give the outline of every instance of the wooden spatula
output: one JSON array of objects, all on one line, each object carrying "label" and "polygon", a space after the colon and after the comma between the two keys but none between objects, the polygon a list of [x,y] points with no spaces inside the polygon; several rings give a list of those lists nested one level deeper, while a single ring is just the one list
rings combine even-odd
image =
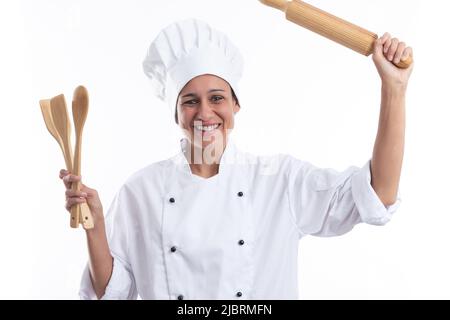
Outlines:
[{"label": "wooden spatula", "polygon": [[[80,86],[75,89],[72,105],[72,111],[75,129],[76,137],[73,166],[73,174],[77,175],[81,175],[81,157],[82,135],[83,130],[86,119],[87,118],[89,101],[88,94],[86,87]],[[72,207],[74,211],[71,215],[76,215],[79,209],[78,213],[81,213],[83,227],[86,229],[92,229],[94,226],[94,222],[88,206],[85,202],[80,205]],[[72,190],[80,190],[80,182],[75,182],[72,186]]]},{"label": "wooden spatula", "polygon": [[58,143],[63,153],[66,165],[67,170],[71,172],[72,170],[72,148],[70,147],[66,151],[63,141],[56,128],[52,116],[51,105],[50,100],[40,100],[40,106],[45,123],[48,130]]},{"label": "wooden spatula", "polygon": [[[65,150],[70,152],[70,158],[73,159],[72,153],[71,136],[71,128],[69,119],[67,111],[66,101],[64,95],[58,95],[50,100],[51,112],[52,117],[53,121],[56,131],[60,137]],[[79,206],[73,206],[71,211],[70,226],[77,229],[80,221],[79,218],[80,215],[79,210]],[[72,161],[72,170],[68,169],[74,175],[73,168],[74,163]]]}]

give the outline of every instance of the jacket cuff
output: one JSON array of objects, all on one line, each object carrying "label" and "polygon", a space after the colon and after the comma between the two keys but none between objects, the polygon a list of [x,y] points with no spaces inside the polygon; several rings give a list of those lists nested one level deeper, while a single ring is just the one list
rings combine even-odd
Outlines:
[{"label": "jacket cuff", "polygon": [[401,199],[397,193],[396,202],[392,205],[386,207],[379,198],[371,184],[371,176],[370,165],[371,161],[369,160],[364,167],[352,176],[352,193],[354,200],[362,221],[365,223],[375,225],[384,225],[391,220],[393,214],[397,209],[401,203]]},{"label": "jacket cuff", "polygon": [[89,264],[87,264],[83,272],[80,288],[79,292],[79,296],[81,300],[97,300],[97,297],[92,285],[92,282],[90,277]]},{"label": "jacket cuff", "polygon": [[[111,277],[105,290],[105,294],[101,298],[100,300],[114,300],[131,299],[134,298],[129,295],[133,293],[132,288],[133,284],[131,280],[130,275],[125,266],[120,260],[119,258],[115,257],[113,259],[113,267]],[[98,299],[94,290],[90,276],[89,265],[87,265],[83,273],[82,278],[79,294],[81,300],[96,300]]]}]

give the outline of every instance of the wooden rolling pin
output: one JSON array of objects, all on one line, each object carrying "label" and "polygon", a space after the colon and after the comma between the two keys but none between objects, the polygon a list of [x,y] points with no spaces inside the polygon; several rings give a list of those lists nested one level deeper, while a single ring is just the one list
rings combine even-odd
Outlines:
[{"label": "wooden rolling pin", "polygon": [[[288,20],[349,48],[364,55],[368,56],[373,53],[374,42],[379,38],[375,33],[371,32],[319,9],[302,1],[298,0],[289,1],[287,0],[258,0],[262,3],[285,12]],[[412,56],[403,61],[401,60],[396,66],[400,68],[408,68],[412,62]]]}]

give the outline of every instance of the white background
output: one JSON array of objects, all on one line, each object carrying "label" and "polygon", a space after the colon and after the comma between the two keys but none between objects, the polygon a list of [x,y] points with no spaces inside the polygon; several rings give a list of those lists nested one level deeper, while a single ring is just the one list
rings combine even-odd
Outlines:
[{"label": "white background", "polygon": [[[58,177],[58,170],[64,167],[63,157],[56,143],[46,130],[38,104],[38,100],[64,93],[69,103],[76,85],[83,84],[90,90],[90,109],[84,132],[83,171],[84,183],[99,190],[104,206],[108,207],[115,193],[127,177],[144,165],[167,158],[177,152],[179,132],[167,107],[155,98],[141,67],[146,50],[160,29],[180,18],[198,17],[228,34],[241,50],[246,60],[246,70],[241,85],[241,111],[238,116],[234,139],[240,148],[257,154],[288,153],[318,165],[342,170],[351,165],[361,166],[370,158],[377,127],[380,98],[380,83],[371,59],[353,52],[286,21],[282,13],[261,5],[257,0],[173,0],[169,1],[119,0],[112,1],[2,0],[0,4],[0,99],[1,174],[0,299],[76,299],[82,270],[87,258],[84,231],[69,229],[69,216],[64,207],[64,188]],[[310,0],[310,3],[379,34],[388,31],[414,47],[416,64],[409,87],[407,103],[407,142],[401,185],[402,205],[391,222],[384,228],[360,225],[347,235],[332,239],[307,238],[301,241],[299,253],[299,286],[301,299],[325,298],[388,299],[450,298],[450,217],[448,188],[450,155],[448,56],[449,4],[442,0],[412,1]]]}]

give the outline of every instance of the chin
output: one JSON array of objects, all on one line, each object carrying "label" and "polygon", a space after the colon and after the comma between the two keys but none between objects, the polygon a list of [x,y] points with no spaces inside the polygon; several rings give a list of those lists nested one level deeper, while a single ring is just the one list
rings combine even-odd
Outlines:
[{"label": "chin", "polygon": [[205,148],[207,147],[211,148],[213,144],[218,148],[224,148],[226,143],[224,130],[218,130],[215,134],[211,135],[204,135],[200,136],[197,134],[196,136],[193,131],[190,134],[189,140],[197,147]]}]

